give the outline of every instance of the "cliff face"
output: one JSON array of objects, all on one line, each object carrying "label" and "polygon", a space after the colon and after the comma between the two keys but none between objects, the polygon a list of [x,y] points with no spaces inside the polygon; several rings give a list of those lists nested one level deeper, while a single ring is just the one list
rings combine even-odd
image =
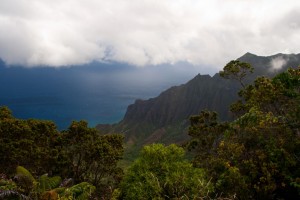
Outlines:
[{"label": "cliff face", "polygon": [[[158,97],[145,100],[136,100],[134,104],[128,106],[124,119],[120,122],[108,128],[102,125],[96,127],[105,133],[115,132],[124,133],[128,144],[142,145],[155,142],[171,143],[173,142],[180,143],[188,139],[187,130],[189,123],[189,117],[198,113],[202,110],[212,110],[218,112],[220,120],[231,120],[232,118],[228,107],[238,98],[237,93],[240,89],[240,84],[232,80],[228,80],[221,78],[218,73],[212,77],[208,75],[198,75],[185,84],[179,86],[175,86],[161,93]],[[294,55],[289,55],[279,54],[267,57],[262,57],[247,53],[238,60],[250,63],[255,69],[253,74],[247,78],[247,82],[250,83],[258,76],[273,76],[289,67],[296,67],[300,65],[300,54]]]},{"label": "cliff face", "polygon": [[141,123],[145,122],[150,123],[159,128],[163,127],[166,125],[176,123],[187,119],[190,115],[199,113],[202,109],[218,110],[222,119],[229,119],[228,111],[228,104],[237,97],[235,92],[239,86],[233,82],[228,80],[222,79],[217,76],[211,77],[208,75],[201,75],[199,74],[187,83],[183,85],[173,87],[161,93],[158,97],[147,100],[138,100],[133,104],[129,106],[125,115],[123,122],[126,123],[134,123],[136,122]]}]

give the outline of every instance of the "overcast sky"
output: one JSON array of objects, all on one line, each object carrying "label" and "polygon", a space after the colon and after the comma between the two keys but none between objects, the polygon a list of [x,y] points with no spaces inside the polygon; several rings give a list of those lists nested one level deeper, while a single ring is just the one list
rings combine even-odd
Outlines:
[{"label": "overcast sky", "polygon": [[300,53],[300,0],[294,0],[0,0],[0,57],[9,64],[22,64],[27,66],[46,65],[56,66],[88,63],[93,60],[126,62],[140,67],[165,63],[175,63],[181,61],[186,61],[196,65],[206,65],[219,70],[229,61],[249,52],[259,55],[269,55],[277,53]]}]

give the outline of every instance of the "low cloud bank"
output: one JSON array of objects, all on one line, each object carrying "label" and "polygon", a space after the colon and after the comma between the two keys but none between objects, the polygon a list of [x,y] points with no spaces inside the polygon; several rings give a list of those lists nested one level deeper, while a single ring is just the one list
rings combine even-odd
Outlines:
[{"label": "low cloud bank", "polygon": [[[142,0],[117,0],[113,1],[95,0],[79,0],[75,1],[59,0],[48,1],[44,0],[2,0],[0,8],[0,57],[9,64],[21,64],[29,67],[42,65],[46,65],[55,67],[88,63],[95,60],[103,62],[112,61],[123,62],[139,66],[156,65],[166,63],[188,62],[195,65],[204,66],[210,66],[216,70],[221,68],[229,61],[242,55],[246,52],[252,52],[259,55],[268,55],[280,52],[285,53],[300,53],[300,46],[294,41],[300,41],[300,6],[298,0],[275,1],[271,0],[230,0],[226,1],[216,0],[203,1],[187,0],[168,0],[164,1]],[[274,60],[274,68],[277,69],[282,63]]]}]

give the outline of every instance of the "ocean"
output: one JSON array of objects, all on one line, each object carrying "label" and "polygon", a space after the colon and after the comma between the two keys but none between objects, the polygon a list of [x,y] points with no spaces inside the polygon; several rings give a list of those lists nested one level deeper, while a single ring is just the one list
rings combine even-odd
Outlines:
[{"label": "ocean", "polygon": [[116,123],[122,120],[128,105],[132,104],[137,99],[146,99],[154,97],[158,95],[164,90],[172,86],[184,83],[196,75],[196,70],[191,67],[182,68],[178,66],[154,66],[139,68],[125,64],[115,63],[102,63],[94,62],[87,65],[55,68],[51,67],[37,67],[31,68],[19,66],[13,66],[7,67],[4,63],[0,63],[0,105],[8,106],[12,111],[14,116],[18,118],[25,119],[33,118],[37,119],[50,120],[55,122],[59,130],[67,129],[73,120],[87,120],[91,128],[99,124]]}]

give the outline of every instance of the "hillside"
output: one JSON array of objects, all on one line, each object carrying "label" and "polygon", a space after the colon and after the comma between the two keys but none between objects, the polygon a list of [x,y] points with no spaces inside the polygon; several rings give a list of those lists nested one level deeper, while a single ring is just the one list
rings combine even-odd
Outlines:
[{"label": "hillside", "polygon": [[[128,145],[139,146],[155,142],[170,143],[181,143],[189,139],[186,131],[189,124],[189,116],[197,114],[204,109],[216,111],[219,113],[220,120],[231,120],[232,117],[229,111],[229,105],[238,98],[237,93],[240,88],[239,83],[221,78],[218,73],[212,77],[208,75],[203,75],[199,74],[185,84],[178,86],[174,86],[163,92],[158,97],[145,100],[136,100],[134,104],[128,106],[127,111],[122,121],[113,125],[98,125],[97,128],[103,133],[111,133],[116,132],[124,134]],[[300,54],[278,54],[266,57],[254,55],[255,54],[247,53],[237,60],[250,63],[254,68],[254,73],[248,77],[247,82],[250,83],[258,76],[266,76],[271,77],[289,67],[297,67],[300,63]]]}]

